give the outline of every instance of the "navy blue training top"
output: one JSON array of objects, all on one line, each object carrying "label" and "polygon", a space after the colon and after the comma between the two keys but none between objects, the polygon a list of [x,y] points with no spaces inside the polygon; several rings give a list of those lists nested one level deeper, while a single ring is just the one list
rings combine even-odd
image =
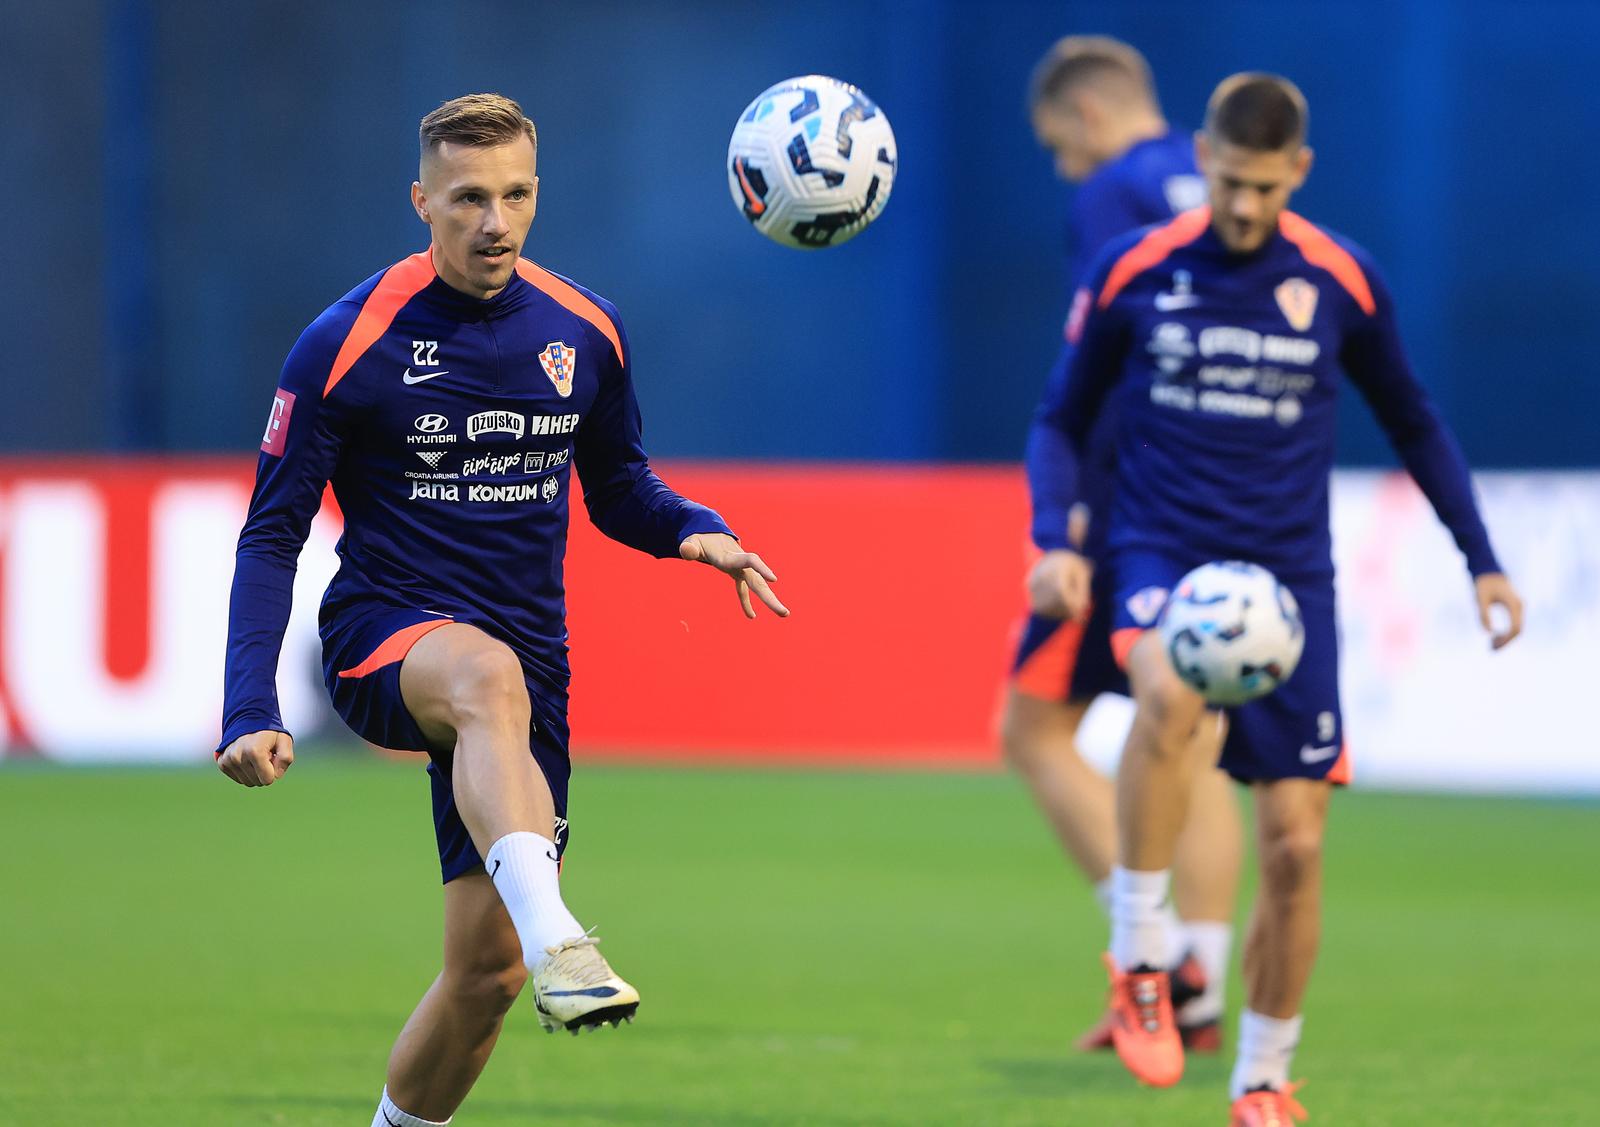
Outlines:
[{"label": "navy blue training top", "polygon": [[579,473],[590,518],[604,534],[656,557],[673,557],[688,534],[730,531],[717,514],[674,493],[650,470],[642,442],[627,339],[610,302],[524,259],[503,291],[484,302],[453,289],[437,276],[427,250],[374,275],[326,310],[300,337],[285,362],[262,445],[248,516],[239,539],[229,612],[222,747],[249,731],[283,730],[274,681],[298,556],[329,481],[344,518],[339,568],[322,601],[322,621],[364,604],[423,609],[479,626],[514,649],[529,675],[561,692],[568,681],[563,570],[573,465]]},{"label": "navy blue training top", "polygon": [[1042,403],[1029,452],[1034,540],[1043,549],[1067,548],[1067,514],[1081,492],[1079,466],[1096,418],[1109,401],[1117,412],[1115,494],[1108,533],[1110,551],[1141,547],[1188,557],[1252,559],[1287,577],[1312,578],[1332,574],[1328,500],[1341,372],[1361,391],[1405,465],[1454,537],[1473,575],[1500,570],[1476,504],[1463,453],[1413,372],[1401,346],[1390,293],[1365,250],[1286,210],[1275,233],[1256,252],[1235,255],[1214,234],[1208,207],[1112,241],[1076,297],[1068,334],[1077,348]]}]

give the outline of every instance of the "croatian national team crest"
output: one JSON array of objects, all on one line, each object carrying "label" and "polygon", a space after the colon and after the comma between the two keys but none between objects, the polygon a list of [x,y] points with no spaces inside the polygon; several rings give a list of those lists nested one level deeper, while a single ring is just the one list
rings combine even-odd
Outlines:
[{"label": "croatian national team crest", "polygon": [[1274,292],[1278,305],[1292,328],[1298,332],[1307,332],[1314,319],[1318,298],[1318,290],[1316,286],[1302,278],[1294,277],[1286,280],[1277,286]]},{"label": "croatian national team crest", "polygon": [[1126,600],[1126,605],[1130,615],[1139,626],[1148,627],[1158,618],[1168,599],[1169,593],[1166,588],[1152,586],[1143,588],[1137,591]]},{"label": "croatian national team crest", "polygon": [[555,386],[560,396],[564,398],[570,396],[576,361],[576,349],[562,341],[550,342],[538,358],[544,370]]}]

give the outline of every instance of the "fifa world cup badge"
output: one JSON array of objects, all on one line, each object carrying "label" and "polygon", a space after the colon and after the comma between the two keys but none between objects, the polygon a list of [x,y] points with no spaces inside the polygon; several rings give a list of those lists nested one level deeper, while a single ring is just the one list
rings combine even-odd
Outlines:
[{"label": "fifa world cup badge", "polygon": [[562,398],[570,397],[576,357],[575,348],[561,341],[549,343],[538,358],[545,372]]},{"label": "fifa world cup badge", "polygon": [[1306,332],[1313,322],[1319,294],[1317,287],[1303,278],[1293,277],[1284,281],[1276,287],[1274,293],[1280,309],[1293,329],[1298,332]]}]

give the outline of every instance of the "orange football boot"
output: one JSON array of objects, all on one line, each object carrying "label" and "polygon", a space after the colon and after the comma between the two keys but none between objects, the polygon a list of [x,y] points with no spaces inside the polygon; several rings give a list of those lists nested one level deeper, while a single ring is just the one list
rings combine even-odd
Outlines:
[{"label": "orange football boot", "polygon": [[1143,1083],[1156,1087],[1172,1086],[1181,1079],[1184,1063],[1184,1051],[1175,1022],[1170,994],[1170,978],[1166,972],[1150,969],[1122,972],[1108,952],[1103,957],[1111,982],[1112,1039],[1119,1058],[1132,1074]]},{"label": "orange football boot", "polygon": [[[1187,1003],[1203,994],[1206,988],[1205,973],[1193,955],[1189,954],[1171,974],[1171,997],[1175,1014]],[[1219,1019],[1215,1018],[1191,1024],[1178,1022],[1179,1036],[1186,1051],[1213,1054],[1222,1051],[1223,1042]],[[1114,1046],[1112,1032],[1116,1020],[1114,1011],[1108,1008],[1099,1020],[1074,1041],[1075,1051],[1092,1052],[1111,1050]]]},{"label": "orange football boot", "polygon": [[1229,1127],[1293,1127],[1293,1122],[1306,1120],[1309,1114],[1294,1098],[1293,1094],[1304,1082],[1289,1083],[1282,1091],[1264,1086],[1250,1090],[1232,1103]]}]

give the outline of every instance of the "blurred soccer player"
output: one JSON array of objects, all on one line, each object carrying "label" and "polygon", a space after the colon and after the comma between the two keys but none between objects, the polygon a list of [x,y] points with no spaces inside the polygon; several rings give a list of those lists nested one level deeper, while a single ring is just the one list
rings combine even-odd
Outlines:
[{"label": "blurred soccer player", "polygon": [[[1221,764],[1254,791],[1262,881],[1244,951],[1247,998],[1231,1085],[1233,1127],[1282,1127],[1305,1113],[1292,1096],[1289,1065],[1301,1032],[1301,1004],[1319,939],[1322,840],[1332,784],[1349,778],[1337,682],[1337,639],[1327,503],[1341,369],[1357,387],[1467,559],[1482,623],[1498,649],[1521,631],[1521,601],[1501,569],[1479,514],[1464,457],[1403,355],[1389,293],[1366,251],[1285,209],[1310,169],[1305,101],[1294,84],[1274,76],[1242,73],[1225,80],[1213,94],[1196,148],[1210,203],[1152,230],[1114,240],[1091,269],[1071,334],[1079,347],[1046,412],[1069,456],[1036,504],[1063,523],[1080,490],[1077,470],[1101,406],[1113,396],[1118,406],[1116,485],[1107,550],[1115,591],[1113,643],[1128,668],[1137,708],[1118,778],[1119,852],[1113,883],[1111,966],[1117,1052],[1135,1076],[1153,1085],[1173,1084],[1182,1076],[1183,1052],[1160,963],[1168,951],[1162,905],[1196,765],[1189,736],[1204,711],[1204,700],[1177,677],[1151,626],[1173,584],[1191,567],[1213,559],[1247,559],[1271,568],[1297,597],[1306,627],[1305,651],[1295,675],[1272,695],[1233,712]],[[1081,616],[1090,596],[1090,562],[1074,553],[1063,568],[1063,601]]]},{"label": "blurred soccer player", "polygon": [[[1068,623],[1060,594],[1060,570],[1068,547],[1095,559],[1103,555],[1111,474],[1108,444],[1102,441],[1084,465],[1082,499],[1067,527],[1054,524],[1035,529],[1036,543],[1044,552],[1028,578],[1030,613],[1023,627],[1003,714],[1002,733],[1007,755],[1027,781],[1064,847],[1094,886],[1101,904],[1109,910],[1110,874],[1115,854],[1114,797],[1111,781],[1082,758],[1075,741],[1092,700],[1102,693],[1126,694],[1129,686],[1110,649],[1111,594],[1099,575],[1088,621]],[[1204,203],[1204,184],[1194,166],[1192,136],[1173,130],[1162,114],[1147,63],[1133,46],[1104,36],[1073,36],[1058,41],[1035,68],[1030,95],[1033,124],[1040,143],[1055,152],[1061,177],[1080,183],[1071,210],[1073,288],[1080,283],[1085,264],[1111,238]],[[1183,923],[1173,919],[1167,931],[1173,945],[1162,965],[1173,968],[1180,1032],[1191,1050],[1218,1050],[1243,836],[1238,809],[1224,772],[1213,770],[1197,773],[1188,821],[1175,867],[1173,900]],[[1029,437],[1029,479],[1053,475],[1060,441],[1049,424],[1039,420]],[[1215,721],[1198,728],[1196,755],[1217,758],[1222,730]],[[1081,1049],[1111,1048],[1110,1015],[1078,1040]],[[1052,384],[1071,356],[1071,344],[1064,347]],[[1112,430],[1107,419],[1096,433],[1103,438]]]},{"label": "blurred soccer player", "polygon": [[345,520],[338,571],[321,605],[325,677],[335,708],[353,731],[376,746],[427,753],[444,893],[444,966],[393,1046],[375,1127],[448,1122],[486,1063],[507,1012],[530,974],[540,1024],[573,1031],[633,1017],[640,996],[612,970],[563,901],[557,875],[567,836],[567,656],[562,572],[574,465],[592,521],[608,535],[652,555],[702,561],[732,576],[745,614],[754,618],[751,592],[780,616],[788,613],[768,587],[773,572],[738,544],[718,514],[674,494],[649,468],[643,448],[628,343],[610,303],[518,256],[536,214],[536,130],[516,103],[499,95],[471,95],[445,103],[421,121],[419,181],[410,188],[413,207],[431,231],[431,247],[379,272],[328,308],[302,335],[288,356],[263,441],[256,486],[239,544],[230,611],[221,771],[246,787],[271,785],[293,762],[292,740],[280,720],[274,679],[299,552],[329,479]]}]

